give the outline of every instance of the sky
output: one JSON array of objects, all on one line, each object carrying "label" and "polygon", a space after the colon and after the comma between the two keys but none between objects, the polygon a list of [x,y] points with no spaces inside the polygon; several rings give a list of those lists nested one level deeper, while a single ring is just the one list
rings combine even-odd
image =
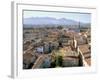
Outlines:
[{"label": "sky", "polygon": [[91,14],[87,13],[78,13],[72,12],[74,13],[70,12],[52,12],[48,11],[50,12],[46,11],[31,11],[27,10],[29,11],[26,10],[24,11],[23,12],[23,17],[26,18],[39,17],[50,17],[58,19],[63,18],[69,19],[77,21],[80,21],[86,23],[91,23]]}]

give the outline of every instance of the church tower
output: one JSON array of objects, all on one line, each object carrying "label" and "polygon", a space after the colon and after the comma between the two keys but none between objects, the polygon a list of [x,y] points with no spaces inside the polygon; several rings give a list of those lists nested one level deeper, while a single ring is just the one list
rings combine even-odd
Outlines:
[{"label": "church tower", "polygon": [[73,42],[73,49],[76,50],[77,46],[77,40],[76,40],[74,35]]},{"label": "church tower", "polygon": [[79,27],[78,28],[80,33],[80,20],[79,22]]}]

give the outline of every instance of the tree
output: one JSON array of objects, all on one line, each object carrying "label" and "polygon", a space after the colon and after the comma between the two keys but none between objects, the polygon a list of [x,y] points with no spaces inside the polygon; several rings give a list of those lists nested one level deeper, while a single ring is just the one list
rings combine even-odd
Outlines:
[{"label": "tree", "polygon": [[56,66],[62,66],[62,60],[63,62],[62,56],[57,56],[56,59]]},{"label": "tree", "polygon": [[64,28],[62,26],[58,26],[57,29],[61,29],[60,30]]},{"label": "tree", "polygon": [[56,66],[56,62],[54,61],[55,62],[51,62],[51,68],[57,67]]},{"label": "tree", "polygon": [[60,40],[59,43],[59,47],[63,47],[62,42],[62,40]]},{"label": "tree", "polygon": [[45,60],[43,64],[43,68],[49,68],[51,63],[49,59],[48,58],[46,59]]}]

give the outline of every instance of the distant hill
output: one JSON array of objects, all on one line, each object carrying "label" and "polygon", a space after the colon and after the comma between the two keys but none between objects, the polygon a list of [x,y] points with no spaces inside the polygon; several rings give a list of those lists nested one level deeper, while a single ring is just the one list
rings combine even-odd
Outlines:
[{"label": "distant hill", "polygon": [[[25,27],[36,25],[35,26],[41,25],[42,28],[42,25],[57,25],[55,26],[60,25],[79,25],[79,22],[72,20],[63,18],[59,19],[48,17],[33,17],[29,18],[24,18],[24,22],[23,20],[24,24],[24,28]],[[85,25],[90,23],[86,23],[80,22],[81,25]]]}]

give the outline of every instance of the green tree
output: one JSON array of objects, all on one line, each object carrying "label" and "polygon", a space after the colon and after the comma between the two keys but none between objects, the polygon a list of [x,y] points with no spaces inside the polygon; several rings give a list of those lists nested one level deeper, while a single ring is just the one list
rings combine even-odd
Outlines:
[{"label": "green tree", "polygon": [[62,56],[57,56],[56,59],[56,66],[62,66],[62,60],[63,62]]},{"label": "green tree", "polygon": [[58,26],[57,29],[61,29],[60,30],[64,28],[62,26]]}]

